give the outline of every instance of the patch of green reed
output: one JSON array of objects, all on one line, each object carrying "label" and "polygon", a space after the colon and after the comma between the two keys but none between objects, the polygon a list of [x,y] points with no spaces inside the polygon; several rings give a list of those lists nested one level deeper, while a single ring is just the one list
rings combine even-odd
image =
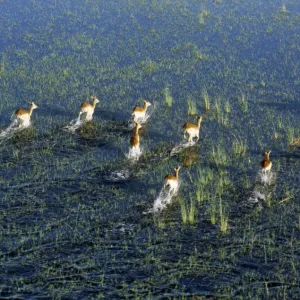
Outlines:
[{"label": "patch of green reed", "polygon": [[246,95],[242,94],[239,100],[239,101],[241,108],[242,112],[247,113],[248,111],[248,101],[245,96]]},{"label": "patch of green reed", "polygon": [[230,114],[231,113],[231,109],[229,101],[226,101],[225,104],[225,110],[226,114]]},{"label": "patch of green reed", "polygon": [[281,12],[282,14],[286,14],[288,12],[285,5],[283,3],[281,10]]},{"label": "patch of green reed", "polygon": [[181,211],[182,224],[187,224],[194,225],[195,223],[196,209],[196,205],[193,199],[190,194],[189,200],[190,204],[188,206],[183,199],[181,199],[180,203]]},{"label": "patch of green reed", "polygon": [[286,132],[287,136],[288,143],[290,147],[299,147],[300,145],[300,140],[299,136],[298,138],[295,137],[299,134],[298,131],[291,127],[288,127]]},{"label": "patch of green reed", "polygon": [[163,91],[164,98],[166,103],[167,103],[168,107],[172,107],[173,99],[171,95],[170,94],[169,88],[165,88]]},{"label": "patch of green reed", "polygon": [[157,72],[158,66],[155,62],[152,61],[152,60],[148,60],[144,62],[142,62],[142,68],[143,72],[144,72],[149,75],[152,75],[156,70]]},{"label": "patch of green reed", "polygon": [[197,111],[196,102],[189,97],[187,102],[188,108],[188,115],[196,115],[197,113]]},{"label": "patch of green reed", "polygon": [[220,123],[219,121],[221,117],[221,104],[220,99],[218,96],[215,101],[215,107],[214,107],[215,109],[214,114],[215,112],[215,116],[219,123]]},{"label": "patch of green reed", "polygon": [[219,213],[220,223],[219,227],[220,225],[220,230],[222,233],[226,233],[228,229],[228,216],[226,214],[225,210],[223,208],[222,197],[220,197],[219,200]]},{"label": "patch of green reed", "polygon": [[207,10],[205,9],[203,10],[202,10],[198,17],[199,22],[198,20],[200,26],[204,25],[205,21],[205,19],[208,15],[209,14]]},{"label": "patch of green reed", "polygon": [[206,89],[203,89],[201,93],[201,95],[204,101],[205,105],[205,110],[207,113],[210,109],[210,98]]},{"label": "patch of green reed", "polygon": [[225,168],[228,164],[228,158],[226,153],[224,149],[221,145],[217,145],[217,147],[213,146],[212,152],[211,152],[210,156],[211,160],[215,166],[218,171],[219,169],[219,171]]},{"label": "patch of green reed", "polygon": [[240,139],[237,138],[233,141],[232,146],[232,150],[235,156],[245,156],[247,148],[247,146],[245,142]]},{"label": "patch of green reed", "polygon": [[210,219],[211,224],[215,225],[217,221],[217,204],[215,200],[215,198],[214,198],[210,201],[209,205],[209,209]]}]

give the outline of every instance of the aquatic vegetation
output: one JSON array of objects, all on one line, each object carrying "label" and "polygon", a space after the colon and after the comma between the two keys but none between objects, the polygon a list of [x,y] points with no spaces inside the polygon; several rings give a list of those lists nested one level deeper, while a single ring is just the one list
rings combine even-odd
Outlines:
[{"label": "aquatic vegetation", "polygon": [[219,205],[219,209],[220,225],[220,230],[222,233],[226,233],[228,229],[228,216],[226,216],[225,211],[223,209],[222,200],[220,196]]},{"label": "aquatic vegetation", "polygon": [[147,61],[142,63],[142,67],[143,71],[144,72],[149,75],[152,75],[156,70],[157,72],[158,67],[156,63],[151,60],[147,60]]},{"label": "aquatic vegetation", "polygon": [[297,146],[297,139],[295,137],[295,129],[291,127],[288,127],[287,130],[287,136],[288,144],[291,146]]},{"label": "aquatic vegetation", "polygon": [[195,224],[196,208],[194,201],[191,198],[190,204],[189,206],[184,203],[181,198],[180,203],[181,211],[182,223],[184,224],[188,224],[193,225]]},{"label": "aquatic vegetation", "polygon": [[248,113],[248,100],[247,102],[246,98],[244,94],[242,94],[239,101],[240,103],[242,112],[246,113],[247,111]]},{"label": "aquatic vegetation", "polygon": [[281,9],[281,13],[286,14],[288,12],[285,5],[283,4]]},{"label": "aquatic vegetation", "polygon": [[205,103],[205,110],[207,113],[210,109],[210,99],[208,93],[206,89],[204,89],[201,94],[203,99]]},{"label": "aquatic vegetation", "polygon": [[197,110],[195,101],[193,101],[193,100],[189,98],[187,102],[188,106],[188,115],[195,115],[197,114]]},{"label": "aquatic vegetation", "polygon": [[227,155],[222,146],[218,145],[216,149],[214,146],[210,155],[211,159],[214,164],[214,166],[218,169],[216,170],[221,170],[227,166],[228,160]]},{"label": "aquatic vegetation", "polygon": [[300,138],[289,137],[291,138],[288,138],[292,140],[289,145],[292,147],[299,147],[300,145]]},{"label": "aquatic vegetation", "polygon": [[166,104],[167,102],[168,107],[172,107],[173,101],[173,99],[170,94],[169,88],[165,88],[164,90],[163,88],[163,93]]},{"label": "aquatic vegetation", "polygon": [[232,149],[233,153],[237,156],[244,156],[246,152],[247,148],[247,146],[245,142],[240,140],[241,139],[235,139],[232,144]]},{"label": "aquatic vegetation", "polygon": [[204,11],[203,9],[199,15],[199,25],[204,25],[205,21],[205,19],[208,15],[208,11],[204,9]]},{"label": "aquatic vegetation", "polygon": [[[55,1],[1,1],[0,90],[0,187],[1,253],[0,295],[5,298],[143,298],[176,298],[202,297],[234,299],[298,299],[300,262],[297,258],[299,219],[299,162],[297,141],[299,136],[299,46],[299,3],[295,0],[285,3],[287,12],[281,12],[283,3],[248,1],[151,1],[137,0],[105,2],[101,0]],[[127,124],[131,109],[146,97],[153,104],[140,122],[144,124],[139,133],[143,149],[128,149],[134,123]],[[20,129],[9,116],[23,100],[36,99],[40,108],[33,116],[33,126]],[[187,112],[201,116],[205,111],[201,143],[182,141],[182,124],[187,121]],[[96,94],[102,102],[95,109],[92,122],[77,119],[79,99],[86,99]],[[183,166],[180,172],[181,185],[177,195],[162,187],[165,171],[179,165]],[[260,165],[260,150],[271,148],[274,152],[272,172],[262,173]]]},{"label": "aquatic vegetation", "polygon": [[231,112],[230,104],[227,100],[225,103],[225,110],[226,114],[230,114]]}]

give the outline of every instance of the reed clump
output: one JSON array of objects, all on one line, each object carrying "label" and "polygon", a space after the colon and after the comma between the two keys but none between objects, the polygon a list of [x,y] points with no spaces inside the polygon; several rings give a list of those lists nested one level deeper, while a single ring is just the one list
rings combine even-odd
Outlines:
[{"label": "reed clump", "polygon": [[246,113],[247,111],[248,113],[248,102],[244,94],[242,94],[240,100],[239,100],[241,107],[242,112]]},{"label": "reed clump", "polygon": [[239,139],[235,139],[233,142],[232,146],[232,150],[235,155],[238,156],[244,156],[246,153],[247,147],[246,143]]},{"label": "reed clump", "polygon": [[164,98],[166,103],[167,103],[168,107],[172,107],[173,99],[171,95],[170,94],[169,88],[165,88],[163,91]]},{"label": "reed clump", "polygon": [[281,12],[282,14],[286,14],[288,12],[285,5],[283,3],[281,10]]},{"label": "reed clump", "polygon": [[206,89],[204,89],[201,94],[203,99],[205,103],[205,110],[207,113],[210,109],[210,98]]},{"label": "reed clump", "polygon": [[296,138],[292,140],[293,141],[289,143],[289,146],[292,147],[299,147],[300,145],[300,137],[298,138]]},{"label": "reed clump", "polygon": [[197,110],[195,101],[193,101],[190,97],[188,100],[188,114],[191,115],[197,115]]}]

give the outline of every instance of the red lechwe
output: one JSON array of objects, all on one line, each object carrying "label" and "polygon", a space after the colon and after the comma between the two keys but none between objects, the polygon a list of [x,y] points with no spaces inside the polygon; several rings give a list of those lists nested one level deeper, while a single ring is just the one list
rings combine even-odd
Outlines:
[{"label": "red lechwe", "polygon": [[168,185],[169,187],[170,194],[172,192],[176,192],[178,190],[179,182],[179,171],[180,167],[174,169],[174,175],[169,174],[165,176],[165,183],[163,188],[165,189]]},{"label": "red lechwe", "polygon": [[138,123],[139,118],[140,119],[144,119],[146,115],[147,108],[152,105],[151,104],[151,103],[145,100],[144,99],[144,103],[143,107],[139,107],[137,106],[133,109],[132,114],[135,123]]},{"label": "red lechwe", "polygon": [[269,156],[271,152],[271,150],[267,152],[265,152],[265,159],[261,162],[262,172],[265,173],[270,172],[272,166],[272,162],[270,160]]},{"label": "red lechwe", "polygon": [[193,138],[196,137],[197,137],[197,140],[199,140],[199,135],[202,118],[202,117],[198,116],[197,119],[197,124],[189,123],[190,122],[185,123],[183,127],[184,129],[184,139],[186,136],[187,133],[189,135],[188,142],[192,142]]},{"label": "red lechwe", "polygon": [[34,109],[38,108],[38,106],[33,102],[31,102],[29,109],[30,110],[25,110],[21,108],[16,111],[15,114],[17,119],[20,123],[20,126],[29,126],[30,122],[31,115]]},{"label": "red lechwe", "polygon": [[86,114],[85,119],[87,121],[93,120],[92,119],[96,104],[100,102],[99,101],[96,96],[92,96],[92,104],[85,102],[81,104],[81,109],[79,113],[78,119],[80,120],[80,118],[81,114],[85,113]]}]

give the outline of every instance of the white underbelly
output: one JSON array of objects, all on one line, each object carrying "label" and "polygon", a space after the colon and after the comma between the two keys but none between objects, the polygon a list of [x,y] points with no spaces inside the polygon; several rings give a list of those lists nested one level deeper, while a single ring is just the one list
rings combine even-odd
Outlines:
[{"label": "white underbelly", "polygon": [[187,132],[188,134],[193,136],[198,135],[199,131],[198,129],[190,128],[192,129],[188,129]]},{"label": "white underbelly", "polygon": [[178,185],[178,181],[172,180],[168,180],[167,184],[168,184],[171,190],[176,189],[177,189]]},{"label": "white underbelly", "polygon": [[135,112],[134,111],[133,116],[138,119],[140,118],[144,118],[145,116],[145,112]]}]

